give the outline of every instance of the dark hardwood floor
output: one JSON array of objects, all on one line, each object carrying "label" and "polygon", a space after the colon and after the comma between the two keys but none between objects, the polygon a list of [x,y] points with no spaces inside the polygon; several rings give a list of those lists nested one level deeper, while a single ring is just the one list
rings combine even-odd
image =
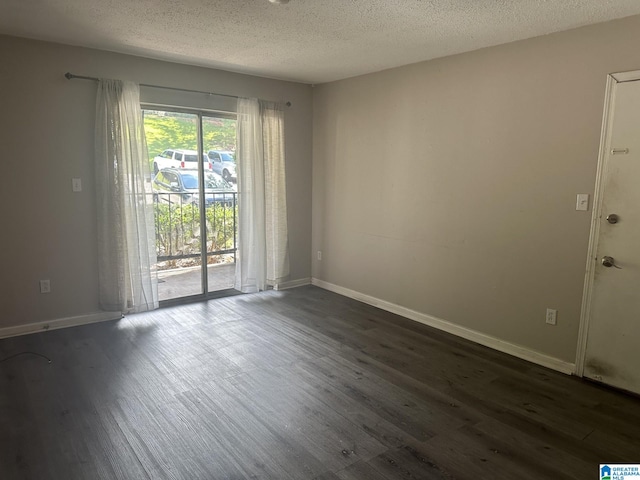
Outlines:
[{"label": "dark hardwood floor", "polygon": [[53,363],[34,355],[22,355],[0,363],[0,479],[316,479],[320,480],[461,479],[598,479],[598,463],[640,463],[640,399],[541,368],[315,287],[304,287],[292,290],[231,297],[130,316],[122,320],[0,340],[0,359],[27,350],[51,357]]}]

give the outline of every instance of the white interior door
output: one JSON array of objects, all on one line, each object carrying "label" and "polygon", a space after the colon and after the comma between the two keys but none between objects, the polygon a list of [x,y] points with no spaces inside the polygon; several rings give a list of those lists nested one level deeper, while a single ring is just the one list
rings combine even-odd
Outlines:
[{"label": "white interior door", "polygon": [[597,209],[593,230],[597,232],[595,254],[592,259],[593,277],[584,362],[584,376],[629,391],[640,393],[640,80],[613,84],[609,115],[609,128],[606,134],[601,179],[601,207]]}]

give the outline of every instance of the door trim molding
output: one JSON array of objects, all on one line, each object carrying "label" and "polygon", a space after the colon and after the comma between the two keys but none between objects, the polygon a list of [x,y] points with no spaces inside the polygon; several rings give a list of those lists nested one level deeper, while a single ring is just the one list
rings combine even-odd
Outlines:
[{"label": "door trim molding", "polygon": [[595,275],[596,259],[600,229],[600,221],[604,191],[604,177],[608,165],[612,124],[613,117],[612,110],[614,103],[617,84],[632,81],[640,80],[640,71],[613,73],[607,76],[598,160],[589,240],[582,300],[575,365],[576,369],[575,375],[582,377],[584,373],[589,326],[591,317],[591,306]]},{"label": "door trim molding", "polygon": [[640,80],[640,70],[621,72],[609,74],[609,77],[611,77],[618,83],[623,83],[631,81],[636,81]]}]

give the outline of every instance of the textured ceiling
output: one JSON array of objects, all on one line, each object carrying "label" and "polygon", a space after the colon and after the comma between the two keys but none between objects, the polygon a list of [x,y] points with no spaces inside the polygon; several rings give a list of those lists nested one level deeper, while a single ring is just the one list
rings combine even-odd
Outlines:
[{"label": "textured ceiling", "polygon": [[0,0],[0,33],[89,47],[306,83],[320,83],[554,32],[640,13],[640,0],[292,0],[286,5],[275,5],[262,0]]}]

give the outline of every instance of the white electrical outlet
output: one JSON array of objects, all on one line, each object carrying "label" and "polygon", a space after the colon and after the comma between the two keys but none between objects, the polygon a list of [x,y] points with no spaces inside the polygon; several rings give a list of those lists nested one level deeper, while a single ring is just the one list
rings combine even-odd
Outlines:
[{"label": "white electrical outlet", "polygon": [[546,313],[546,323],[552,325],[556,325],[557,323],[557,310],[555,309],[547,308]]},{"label": "white electrical outlet", "polygon": [[44,280],[40,280],[39,285],[40,283],[40,293],[44,294],[47,293],[51,293],[50,280],[46,279]]},{"label": "white electrical outlet", "polygon": [[317,253],[317,260],[320,261],[322,260],[322,251],[318,250]]}]

